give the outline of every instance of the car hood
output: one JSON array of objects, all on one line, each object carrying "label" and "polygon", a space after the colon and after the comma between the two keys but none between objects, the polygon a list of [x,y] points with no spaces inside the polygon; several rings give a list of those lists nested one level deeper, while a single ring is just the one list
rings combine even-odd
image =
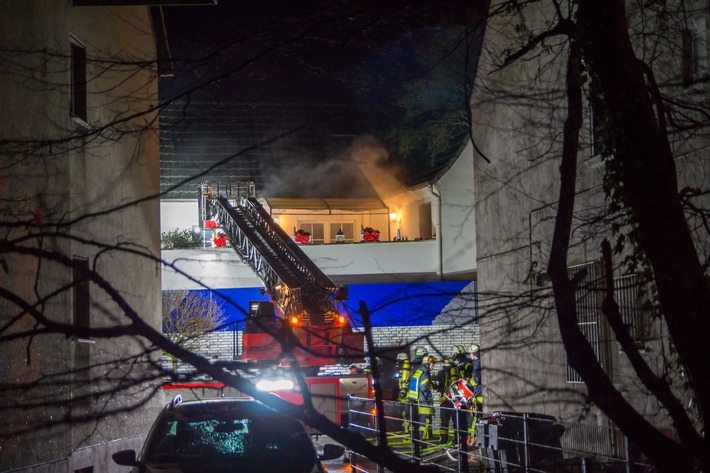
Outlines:
[{"label": "car hood", "polygon": [[325,469],[319,468],[321,461],[305,462],[301,461],[288,463],[276,462],[267,460],[263,462],[246,462],[236,461],[229,465],[223,464],[215,465],[208,461],[200,463],[191,462],[187,463],[162,463],[158,464],[154,463],[147,463],[141,473],[252,473],[256,472],[261,473],[311,473],[323,471]]}]

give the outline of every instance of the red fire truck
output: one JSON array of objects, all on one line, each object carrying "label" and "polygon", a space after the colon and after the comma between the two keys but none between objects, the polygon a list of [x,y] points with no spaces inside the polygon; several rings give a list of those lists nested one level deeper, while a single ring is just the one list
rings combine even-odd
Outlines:
[{"label": "red fire truck", "polygon": [[[289,366],[288,358],[283,356],[285,340],[292,349],[292,354],[307,375],[306,380],[312,393],[327,391],[325,398],[340,400],[349,394],[370,396],[371,382],[367,376],[356,382],[354,377],[347,375],[323,377],[315,376],[320,367],[363,360],[364,354],[364,333],[353,331],[353,324],[342,305],[347,296],[347,290],[336,286],[308,257],[299,246],[273,219],[256,198],[253,184],[202,183],[199,188],[201,228],[205,229],[217,226],[227,235],[230,246],[261,280],[271,301],[250,302],[249,313],[243,327],[241,360],[263,366],[277,364]],[[334,410],[342,416],[341,406],[323,406],[324,411]]]}]

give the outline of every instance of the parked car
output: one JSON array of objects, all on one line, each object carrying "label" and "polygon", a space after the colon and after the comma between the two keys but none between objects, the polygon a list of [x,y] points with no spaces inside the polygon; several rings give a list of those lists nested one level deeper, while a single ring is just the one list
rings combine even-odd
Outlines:
[{"label": "parked car", "polygon": [[240,398],[223,398],[208,400],[182,402],[179,395],[174,400],[163,408],[153,425],[138,457],[134,450],[124,450],[113,454],[114,461],[120,465],[133,466],[132,473],[173,473],[188,472],[192,473],[289,472],[315,473],[328,471],[321,461],[337,458],[344,453],[344,447],[332,444],[325,444],[322,455],[318,455],[303,423],[272,410],[256,400]]}]

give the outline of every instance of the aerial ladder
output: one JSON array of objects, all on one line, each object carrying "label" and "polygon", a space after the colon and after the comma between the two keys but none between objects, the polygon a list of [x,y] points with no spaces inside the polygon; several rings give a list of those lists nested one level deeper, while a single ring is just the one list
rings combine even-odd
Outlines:
[{"label": "aerial ladder", "polygon": [[348,316],[341,311],[343,300],[347,299],[347,290],[336,286],[273,219],[255,197],[253,185],[243,187],[228,197],[221,194],[213,195],[213,188],[202,185],[200,194],[210,200],[208,207],[214,208],[214,217],[220,227],[226,234],[233,249],[261,280],[271,300],[251,303],[242,338],[242,359],[250,361],[274,360],[282,355],[282,348],[273,335],[291,332],[298,342],[294,354],[302,367],[317,367],[363,359],[364,333],[355,332]]}]

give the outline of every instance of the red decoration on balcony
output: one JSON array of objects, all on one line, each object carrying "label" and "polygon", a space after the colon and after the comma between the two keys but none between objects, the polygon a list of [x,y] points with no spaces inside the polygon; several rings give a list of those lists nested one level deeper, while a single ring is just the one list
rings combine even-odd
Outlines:
[{"label": "red decoration on balcony", "polygon": [[366,227],[363,231],[362,236],[362,240],[365,241],[379,241],[380,232],[370,227]]},{"label": "red decoration on balcony", "polygon": [[216,247],[225,247],[227,244],[228,238],[227,240],[227,235],[223,233],[219,233],[221,234],[216,234],[213,239],[214,243]]},{"label": "red decoration on balcony", "polygon": [[310,233],[306,232],[302,230],[298,230],[295,234],[294,238],[297,243],[310,243]]}]

